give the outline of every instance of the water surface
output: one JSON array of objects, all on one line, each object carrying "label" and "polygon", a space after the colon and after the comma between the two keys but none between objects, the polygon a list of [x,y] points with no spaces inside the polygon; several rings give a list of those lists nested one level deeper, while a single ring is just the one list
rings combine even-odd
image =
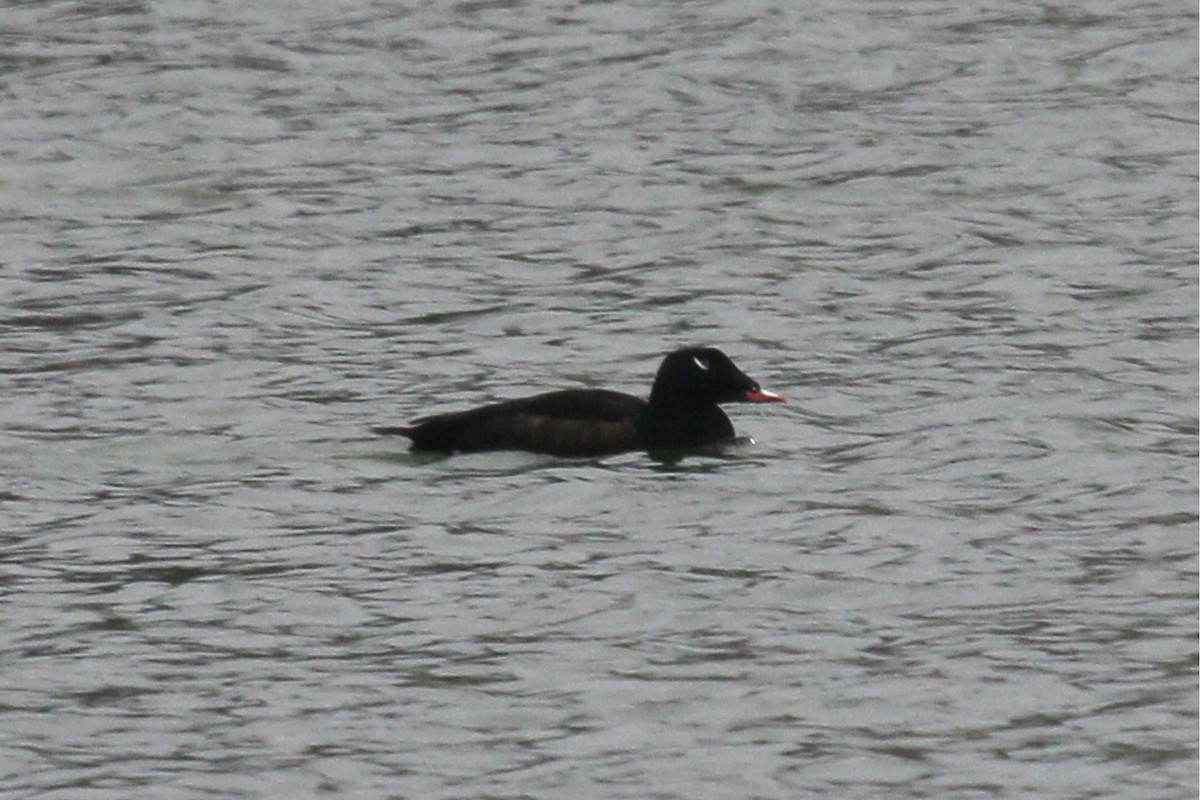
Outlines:
[{"label": "water surface", "polygon": [[[1187,798],[1197,796],[1197,26],[1194,6],[1119,1],[1066,5],[741,1],[678,3],[35,3],[6,6],[0,21],[0,381],[1,556],[0,797],[792,798]],[[743,445],[665,465],[639,453],[585,462],[506,453],[430,461],[369,435],[368,426],[552,387],[588,384],[644,393],[663,352],[690,342],[718,345],[790,405],[731,407]]]}]

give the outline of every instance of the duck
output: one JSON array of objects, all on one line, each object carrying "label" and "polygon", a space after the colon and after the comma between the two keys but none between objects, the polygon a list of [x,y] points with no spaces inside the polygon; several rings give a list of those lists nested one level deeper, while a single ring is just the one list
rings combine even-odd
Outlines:
[{"label": "duck", "polygon": [[384,436],[399,435],[409,438],[412,451],[452,454],[511,450],[571,458],[585,458],[635,451],[683,450],[732,443],[736,438],[734,426],[720,405],[731,403],[786,403],[785,396],[766,390],[736,366],[730,357],[715,347],[686,347],[667,354],[659,366],[647,399],[608,389],[563,389],[489,404],[465,410],[429,414],[403,426],[376,426],[371,431]]}]

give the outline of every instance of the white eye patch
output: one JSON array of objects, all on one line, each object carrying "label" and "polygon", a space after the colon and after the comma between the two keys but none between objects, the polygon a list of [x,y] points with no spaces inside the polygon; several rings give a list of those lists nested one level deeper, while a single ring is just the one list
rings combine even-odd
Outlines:
[{"label": "white eye patch", "polygon": [[693,361],[701,370],[705,372],[709,371],[710,367],[709,361],[698,356],[693,356]]}]

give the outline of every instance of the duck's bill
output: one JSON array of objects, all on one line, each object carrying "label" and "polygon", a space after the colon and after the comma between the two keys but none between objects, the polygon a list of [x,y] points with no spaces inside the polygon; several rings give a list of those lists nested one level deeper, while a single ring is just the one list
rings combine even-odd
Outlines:
[{"label": "duck's bill", "polygon": [[786,399],[783,395],[760,389],[746,392],[744,396],[745,400],[750,402],[773,403],[787,403]]}]

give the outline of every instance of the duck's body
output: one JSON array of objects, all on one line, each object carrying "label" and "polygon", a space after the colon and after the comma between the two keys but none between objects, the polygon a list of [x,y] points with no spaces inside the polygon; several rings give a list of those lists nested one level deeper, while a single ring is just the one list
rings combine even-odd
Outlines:
[{"label": "duck's body", "polygon": [[763,391],[759,385],[739,370],[725,354],[714,348],[687,348],[666,356],[658,372],[648,401],[625,393],[599,389],[567,389],[491,404],[465,411],[436,414],[416,420],[412,425],[374,428],[378,434],[403,434],[412,440],[412,449],[456,453],[496,450],[521,450],[567,457],[590,457],[635,450],[662,450],[700,447],[730,442],[735,436],[733,425],[717,404],[725,402],[785,402],[783,396]]}]

